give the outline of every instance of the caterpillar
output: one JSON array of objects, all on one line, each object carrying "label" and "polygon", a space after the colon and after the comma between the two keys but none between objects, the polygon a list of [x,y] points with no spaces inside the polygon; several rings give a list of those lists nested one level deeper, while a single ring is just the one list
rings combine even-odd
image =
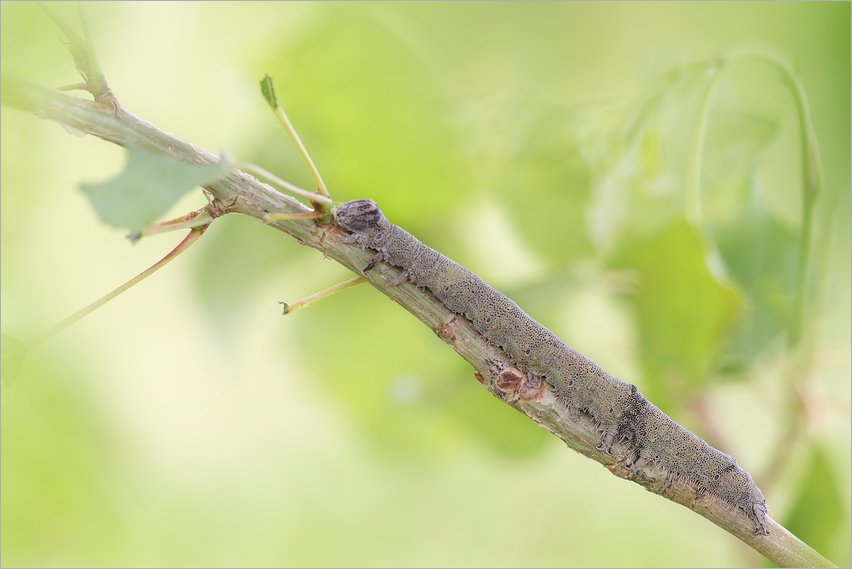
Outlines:
[{"label": "caterpillar", "polygon": [[635,386],[611,376],[591,360],[562,342],[556,335],[529,316],[514,302],[490,286],[474,273],[419,241],[403,229],[389,222],[373,200],[354,200],[341,205],[335,212],[338,225],[351,234],[339,239],[378,252],[374,261],[382,260],[403,270],[399,277],[388,282],[387,286],[394,286],[406,280],[428,289],[448,309],[469,319],[478,333],[507,353],[521,370],[533,378],[545,380],[552,388],[559,402],[572,410],[583,410],[592,415],[602,434],[598,449],[611,454],[614,442],[625,441],[632,454],[625,462],[625,468],[640,469],[647,463],[655,464],[668,474],[691,483],[699,493],[709,492],[733,507],[740,508],[755,524],[754,534],[767,535],[765,498],[748,472],[741,468],[734,458],[708,445],[705,441],[678,424],[645,398]]}]

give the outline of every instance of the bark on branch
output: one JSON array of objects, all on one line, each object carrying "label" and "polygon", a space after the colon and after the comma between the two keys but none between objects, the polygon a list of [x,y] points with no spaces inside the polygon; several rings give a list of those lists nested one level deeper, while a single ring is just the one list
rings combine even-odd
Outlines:
[{"label": "bark on branch", "polygon": [[[574,450],[598,462],[615,475],[632,481],[707,518],[780,566],[795,567],[831,567],[835,566],[771,519],[767,517],[768,536],[754,534],[752,522],[739,511],[731,511],[711,495],[697,496],[694,488],[678,480],[673,480],[652,465],[635,472],[618,465],[628,450],[617,443],[610,455],[596,449],[599,439],[591,418],[584,414],[570,418],[562,405],[557,405],[545,383],[533,384],[521,374],[503,352],[483,339],[466,319],[451,312],[429,293],[419,290],[408,282],[388,288],[384,283],[398,275],[398,269],[382,264],[367,273],[363,271],[373,257],[370,252],[335,240],[342,232],[334,223],[324,225],[314,220],[287,220],[269,224],[303,244],[314,248],[361,276],[428,326],[477,370],[477,377],[491,393],[553,433]],[[2,104],[58,123],[74,134],[90,134],[122,146],[135,146],[185,162],[201,164],[219,162],[218,157],[170,134],[114,104],[85,100],[43,85],[11,77],[2,77]],[[262,221],[266,213],[307,213],[310,208],[241,172],[235,171],[204,188],[234,211]]]}]

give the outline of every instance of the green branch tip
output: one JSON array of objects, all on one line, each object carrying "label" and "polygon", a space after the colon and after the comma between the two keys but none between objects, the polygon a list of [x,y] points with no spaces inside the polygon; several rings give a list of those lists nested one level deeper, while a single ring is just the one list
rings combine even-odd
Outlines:
[{"label": "green branch tip", "polygon": [[267,73],[260,82],[261,92],[264,98],[273,110],[278,106],[277,98],[275,94],[273,82],[271,76]]},{"label": "green branch tip", "polygon": [[294,195],[306,198],[311,201],[326,205],[330,208],[332,201],[329,197],[305,190],[281,179],[261,167],[249,162],[236,162],[233,167],[265,180],[277,186]]},{"label": "green branch tip", "polygon": [[338,284],[300,300],[292,304],[284,302],[278,302],[284,306],[283,315],[287,315],[306,307],[315,302],[333,294],[364,283],[364,279],[360,276]]},{"label": "green branch tip", "polygon": [[130,233],[126,237],[134,244],[140,239],[145,236],[150,236],[170,231],[185,229],[199,229],[211,223],[216,216],[211,210],[215,207],[211,204],[183,216],[170,220],[161,222]]},{"label": "green branch tip", "polygon": [[63,32],[70,43],[81,47],[85,47],[85,41],[78,35],[53,12],[48,8],[45,2],[40,1],[36,3],[60,29]]},{"label": "green branch tip", "polygon": [[[317,189],[316,194],[326,197],[330,199],[330,195],[324,183],[318,170],[312,160],[307,150],[290,121],[285,111],[278,103],[275,93],[272,79],[267,73],[260,83],[263,97],[273,110],[274,114],[279,120],[296,146],[309,169],[315,182]],[[324,201],[319,201],[319,207],[316,208],[323,213],[327,213],[330,208]]]}]

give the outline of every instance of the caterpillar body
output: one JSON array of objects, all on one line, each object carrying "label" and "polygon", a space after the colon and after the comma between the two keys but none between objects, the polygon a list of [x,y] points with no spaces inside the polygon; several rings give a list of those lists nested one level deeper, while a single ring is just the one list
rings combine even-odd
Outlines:
[{"label": "caterpillar body", "polygon": [[505,351],[523,372],[543,379],[550,385],[561,403],[572,409],[584,410],[592,415],[602,433],[599,449],[609,452],[616,441],[626,441],[633,455],[626,460],[626,468],[638,469],[648,462],[654,463],[669,474],[690,481],[698,491],[711,493],[732,506],[742,509],[755,525],[754,533],[767,535],[765,498],[750,475],[738,465],[734,458],[710,446],[703,440],[681,426],[642,396],[635,385],[626,383],[610,375],[591,360],[565,344],[556,335],[529,316],[514,302],[490,286],[474,273],[419,241],[406,231],[389,222],[373,200],[355,200],[343,204],[336,211],[337,224],[352,234],[341,240],[378,252],[377,259],[404,269],[399,277],[386,284],[397,285],[407,279],[419,286],[428,288],[437,299],[449,309],[468,318],[482,336]]}]

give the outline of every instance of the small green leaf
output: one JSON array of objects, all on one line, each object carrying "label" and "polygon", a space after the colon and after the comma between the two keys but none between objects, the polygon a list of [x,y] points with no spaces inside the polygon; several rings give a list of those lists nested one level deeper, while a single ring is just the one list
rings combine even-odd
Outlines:
[{"label": "small green leaf", "polygon": [[100,184],[81,184],[81,190],[89,196],[95,209],[102,220],[112,225],[137,230],[150,225],[167,211],[181,197],[194,188],[211,182],[223,176],[231,168],[225,159],[218,164],[208,165],[187,164],[165,156],[155,155],[139,148],[129,147],[127,164],[124,171],[114,179]]},{"label": "small green leaf", "polygon": [[0,368],[3,380],[8,385],[17,378],[20,371],[26,355],[27,347],[26,342],[5,334],[0,335]]},{"label": "small green leaf", "polygon": [[271,108],[274,109],[278,106],[277,100],[274,89],[272,78],[266,73],[264,77],[260,83],[262,95]]}]

